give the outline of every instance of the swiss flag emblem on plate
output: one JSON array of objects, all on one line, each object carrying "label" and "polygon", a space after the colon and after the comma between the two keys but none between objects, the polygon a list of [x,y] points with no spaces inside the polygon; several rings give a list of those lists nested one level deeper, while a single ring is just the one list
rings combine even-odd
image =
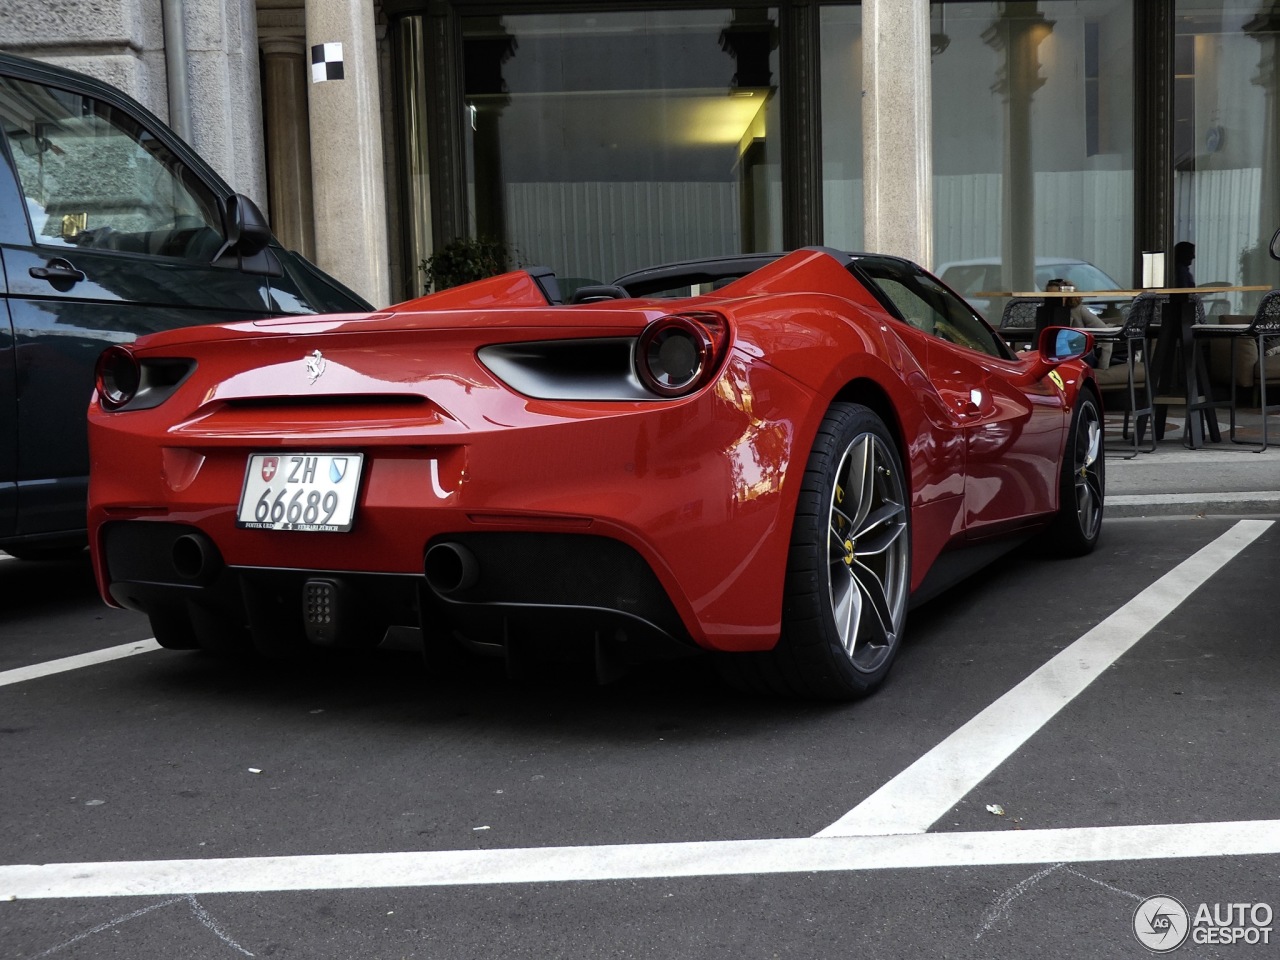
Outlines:
[{"label": "swiss flag emblem on plate", "polygon": [[261,468],[261,474],[264,481],[269,483],[272,479],[278,470],[278,457],[266,457],[262,459]]}]

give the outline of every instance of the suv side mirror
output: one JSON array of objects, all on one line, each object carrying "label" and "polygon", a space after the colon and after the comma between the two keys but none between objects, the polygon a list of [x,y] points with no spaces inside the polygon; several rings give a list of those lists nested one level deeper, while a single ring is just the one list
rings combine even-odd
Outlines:
[{"label": "suv side mirror", "polygon": [[267,247],[273,236],[261,211],[251,199],[241,194],[234,194],[227,200],[223,214],[223,224],[224,244],[213,258],[214,263],[230,252],[242,257],[252,257]]}]

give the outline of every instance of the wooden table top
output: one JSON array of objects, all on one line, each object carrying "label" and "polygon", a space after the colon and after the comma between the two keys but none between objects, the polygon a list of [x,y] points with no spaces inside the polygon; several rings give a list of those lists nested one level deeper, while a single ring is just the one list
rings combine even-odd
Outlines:
[{"label": "wooden table top", "polygon": [[1132,298],[1144,293],[1155,294],[1195,294],[1206,295],[1231,292],[1253,292],[1268,291],[1274,288],[1267,285],[1239,285],[1235,286],[1184,287],[1169,287],[1096,291],[1036,291],[1028,292],[988,291],[971,294],[980,297],[1025,298],[1038,299],[1066,299],[1070,298],[1095,299],[1123,299]]}]

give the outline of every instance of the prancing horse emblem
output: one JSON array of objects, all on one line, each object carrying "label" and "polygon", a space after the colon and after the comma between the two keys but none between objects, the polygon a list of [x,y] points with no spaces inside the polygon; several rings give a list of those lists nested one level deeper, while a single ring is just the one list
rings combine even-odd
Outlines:
[{"label": "prancing horse emblem", "polygon": [[309,383],[314,384],[325,371],[327,363],[321,352],[317,349],[305,358],[306,366],[306,372],[309,379]]}]

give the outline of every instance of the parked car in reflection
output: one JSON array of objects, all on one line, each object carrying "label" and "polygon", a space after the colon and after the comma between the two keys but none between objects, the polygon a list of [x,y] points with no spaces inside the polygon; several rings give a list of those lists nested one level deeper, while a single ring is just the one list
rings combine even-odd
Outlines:
[{"label": "parked car in reflection", "polygon": [[364,300],[274,240],[259,209],[248,198],[234,193],[192,150],[136,101],[91,78],[22,57],[0,55],[0,549],[19,557],[48,558],[84,549],[89,460],[84,414],[93,386],[94,365],[103,348],[148,333],[201,323],[255,317],[370,308]]},{"label": "parked car in reflection", "polygon": [[[984,292],[1005,291],[1009,283],[1004,279],[1003,262],[997,256],[947,262],[938,266],[937,273],[940,278],[994,324],[999,326],[1004,300],[977,295]],[[1085,260],[1047,256],[1036,258],[1034,266],[1034,290],[1043,291],[1050,280],[1057,278],[1063,279],[1081,291],[1123,290],[1122,286],[1097,266]],[[1132,294],[1124,296],[1087,298],[1085,305],[1104,318],[1120,319],[1124,308],[1132,298]]]}]

